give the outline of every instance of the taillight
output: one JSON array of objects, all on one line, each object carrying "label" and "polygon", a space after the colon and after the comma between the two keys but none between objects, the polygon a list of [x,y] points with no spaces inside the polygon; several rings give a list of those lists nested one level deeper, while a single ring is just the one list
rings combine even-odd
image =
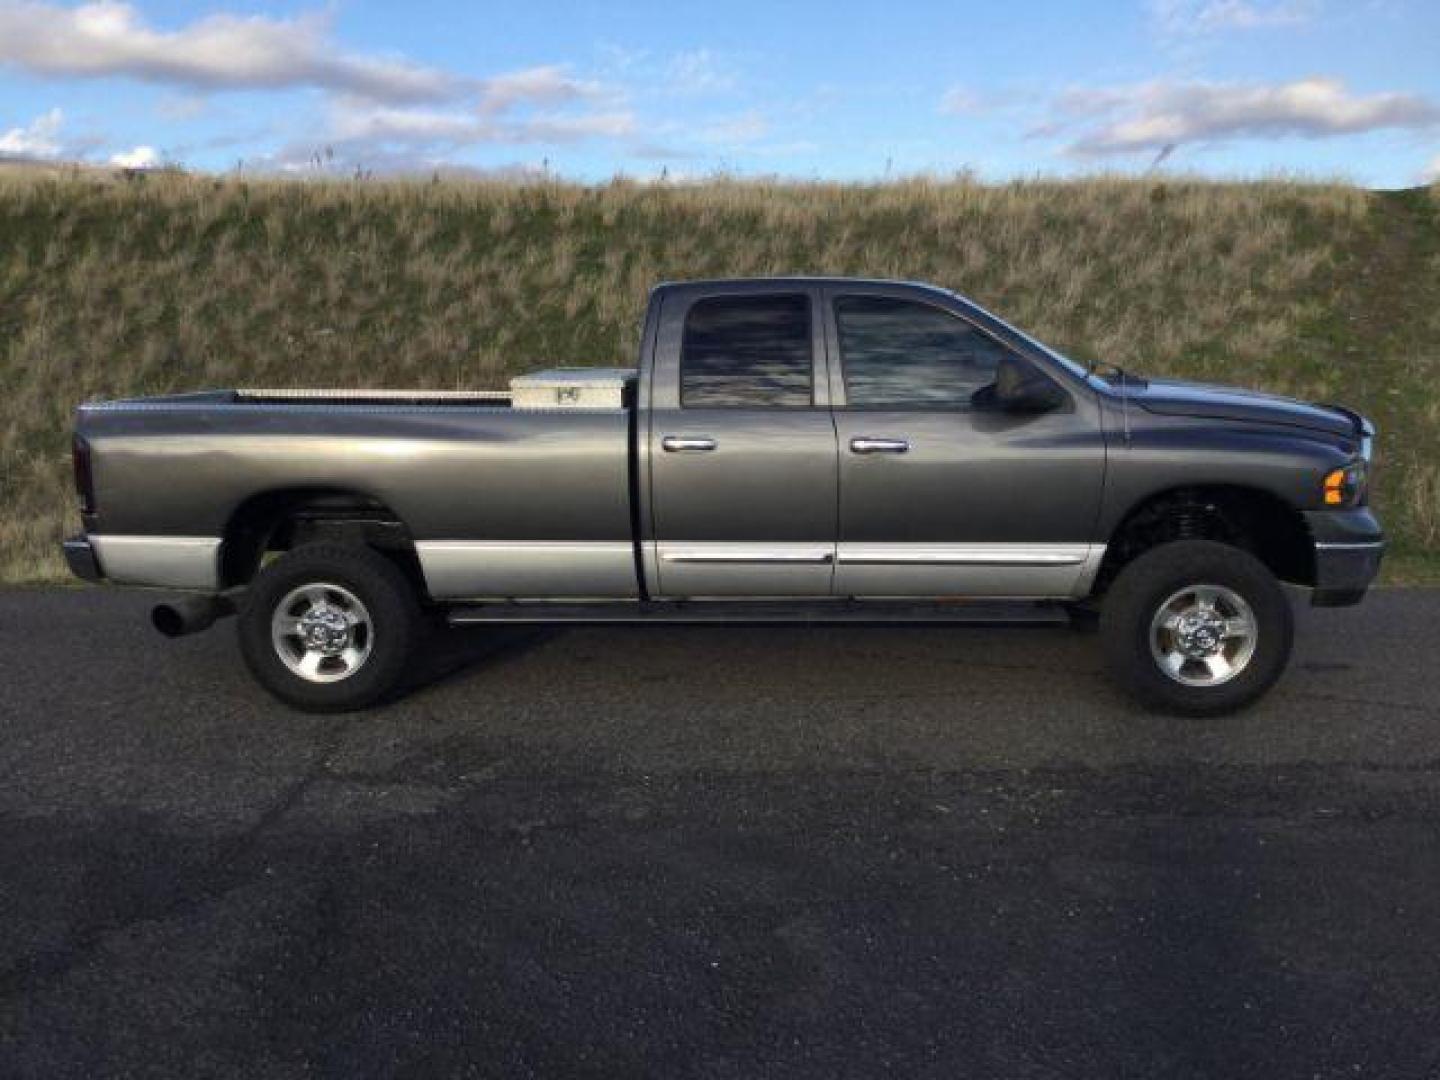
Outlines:
[{"label": "taillight", "polygon": [[72,461],[75,487],[80,500],[80,509],[83,514],[92,514],[95,510],[94,490],[90,444],[83,438],[76,434],[72,444]]}]

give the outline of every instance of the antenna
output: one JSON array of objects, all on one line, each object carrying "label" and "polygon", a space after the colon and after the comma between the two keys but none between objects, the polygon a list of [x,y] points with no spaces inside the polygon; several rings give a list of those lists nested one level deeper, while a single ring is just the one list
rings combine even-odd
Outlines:
[{"label": "antenna", "polygon": [[1131,442],[1131,431],[1129,407],[1128,373],[1118,365],[1105,361],[1096,360],[1086,371],[1093,375],[1099,368],[1104,367],[1111,370],[1115,373],[1121,404],[1122,426],[1122,435],[1127,448]]}]

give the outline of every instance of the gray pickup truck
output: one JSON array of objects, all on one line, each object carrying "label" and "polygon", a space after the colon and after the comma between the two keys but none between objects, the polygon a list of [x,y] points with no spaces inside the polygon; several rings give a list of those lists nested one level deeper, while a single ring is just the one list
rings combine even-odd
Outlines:
[{"label": "gray pickup truck", "polygon": [[1096,618],[1110,669],[1146,704],[1179,714],[1215,716],[1252,702],[1280,677],[1292,645],[1292,611],[1281,581],[1308,588],[1314,605],[1356,604],[1377,572],[1385,543],[1366,496],[1374,427],[1349,409],[1078,365],[953,292],[914,283],[798,277],[664,284],[651,292],[636,369],[558,369],[516,379],[508,391],[215,391],[81,406],[73,453],[85,533],[64,544],[70,567],[82,578],[197,593],[154,608],[154,624],[166,634],[190,633],[237,612],[243,658],[260,682],[283,701],[311,711],[359,708],[391,693],[436,614],[451,622],[1001,623]]}]

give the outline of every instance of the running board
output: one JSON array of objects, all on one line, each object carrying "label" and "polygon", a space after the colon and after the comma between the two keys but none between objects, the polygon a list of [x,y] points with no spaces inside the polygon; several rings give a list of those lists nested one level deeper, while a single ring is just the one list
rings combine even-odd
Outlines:
[{"label": "running board", "polygon": [[961,601],[950,602],[822,601],[812,603],[735,601],[662,601],[577,603],[509,602],[458,604],[448,607],[447,618],[451,625],[511,623],[534,624],[686,624],[781,625],[848,624],[920,625],[953,624],[989,626],[1024,625],[1064,625],[1070,621],[1066,608],[1055,602]]}]

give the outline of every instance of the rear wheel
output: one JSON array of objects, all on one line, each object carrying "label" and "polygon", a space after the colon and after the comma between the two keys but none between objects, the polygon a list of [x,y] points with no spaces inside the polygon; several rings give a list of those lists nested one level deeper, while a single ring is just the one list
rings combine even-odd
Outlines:
[{"label": "rear wheel", "polygon": [[356,545],[319,544],[302,546],[276,559],[255,578],[239,617],[239,638],[243,657],[255,678],[274,696],[296,708],[316,712],[346,711],[371,705],[396,689],[422,630],[419,606],[412,585],[394,564],[372,549]]},{"label": "rear wheel", "polygon": [[1282,586],[1266,566],[1245,550],[1210,541],[1190,540],[1163,544],[1139,556],[1123,570],[1107,594],[1101,616],[1102,642],[1109,667],[1118,680],[1148,706],[1192,717],[1220,715],[1238,710],[1260,697],[1278,680],[1288,660],[1293,642],[1293,613]]}]

